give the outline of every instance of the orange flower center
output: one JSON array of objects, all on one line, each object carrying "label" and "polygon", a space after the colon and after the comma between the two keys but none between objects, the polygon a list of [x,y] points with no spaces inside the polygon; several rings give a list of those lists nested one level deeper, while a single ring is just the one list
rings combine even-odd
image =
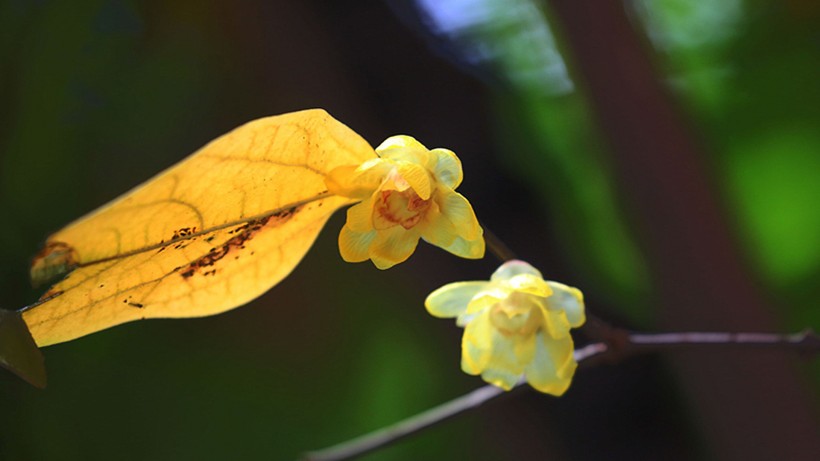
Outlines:
[{"label": "orange flower center", "polygon": [[381,191],[375,202],[373,213],[374,228],[379,229],[385,229],[396,225],[400,225],[406,229],[410,229],[420,222],[430,204],[430,200],[424,200],[419,197],[412,188],[408,188],[403,191],[391,190],[387,190]]}]

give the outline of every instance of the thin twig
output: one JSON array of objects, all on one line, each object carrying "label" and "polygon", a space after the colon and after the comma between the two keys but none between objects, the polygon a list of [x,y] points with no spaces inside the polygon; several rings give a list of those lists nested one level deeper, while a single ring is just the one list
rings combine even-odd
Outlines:
[{"label": "thin twig", "polygon": [[[574,353],[575,360],[579,363],[593,357],[610,354],[617,355],[631,350],[642,351],[658,350],[672,347],[730,345],[753,346],[774,346],[785,347],[803,352],[816,353],[820,352],[820,337],[810,329],[799,333],[783,335],[767,333],[682,332],[678,333],[632,333],[621,330],[624,334],[625,341],[618,344],[608,344],[604,342],[596,342],[577,349]],[[319,450],[306,453],[303,457],[302,461],[340,461],[350,459],[368,453],[426,429],[430,428],[467,411],[472,410],[505,393],[502,389],[491,385],[487,385],[455,399],[394,424],[343,443]],[[515,387],[523,385],[526,381],[522,378]]]},{"label": "thin twig", "polygon": [[[392,425],[337,445],[324,449],[306,453],[303,458],[304,461],[341,461],[365,454],[425,429],[432,427],[466,411],[474,409],[500,395],[505,394],[504,390],[492,385],[486,385],[469,393]],[[575,359],[579,362],[608,350],[607,346],[603,343],[594,343],[578,349],[574,353]],[[514,387],[520,386],[526,382],[523,378]]]},{"label": "thin twig", "polygon": [[432,427],[465,411],[475,408],[505,392],[503,389],[491,385],[487,385],[455,399],[392,425],[376,431],[325,449],[306,453],[303,458],[304,461],[336,461],[349,459],[372,451],[427,428]]},{"label": "thin twig", "polygon": [[661,333],[650,334],[634,333],[629,334],[629,346],[636,348],[659,349],[674,346],[704,346],[719,345],[768,346],[786,346],[803,352],[814,353],[820,352],[820,337],[809,328],[797,333],[783,335],[771,333],[743,333],[721,332],[695,332]]}]

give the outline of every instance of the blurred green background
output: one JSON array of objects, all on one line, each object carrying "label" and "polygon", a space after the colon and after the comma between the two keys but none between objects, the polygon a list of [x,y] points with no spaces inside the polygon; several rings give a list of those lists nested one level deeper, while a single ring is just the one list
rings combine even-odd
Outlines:
[{"label": "blurred green background", "polygon": [[[686,159],[700,177],[720,216],[716,226],[731,238],[703,266],[734,260],[741,269],[726,279],[743,279],[756,288],[765,321],[751,327],[782,332],[820,326],[820,206],[820,6],[813,0],[634,0],[615,3],[618,13],[600,22],[624,27],[578,30],[586,18],[610,14],[588,1],[466,0],[172,2],[112,0],[2,0],[0,12],[0,306],[13,310],[38,299],[27,280],[28,262],[50,232],[120,194],[232,128],[256,117],[322,106],[375,145],[391,134],[408,133],[431,147],[450,147],[462,158],[466,176],[460,191],[470,199],[480,219],[518,254],[552,278],[582,288],[591,311],[625,327],[713,330],[750,327],[740,318],[717,321],[697,311],[684,323],[668,295],[678,289],[699,295],[697,282],[667,278],[665,243],[686,240],[686,229],[651,238],[653,215],[642,207],[638,184],[671,184],[675,179],[643,174],[625,160],[642,154],[662,164],[667,151],[625,152],[620,128],[652,116],[640,96],[615,118],[619,90],[601,90],[609,71],[588,73],[598,62],[583,39],[617,59],[612,78],[650,76],[661,90],[662,109],[675,114],[696,155]],[[344,216],[332,219],[307,257],[287,280],[251,304],[214,318],[136,322],[45,349],[49,388],[37,391],[5,371],[0,374],[0,460],[72,460],[295,459],[299,453],[345,440],[457,396],[483,384],[459,371],[460,329],[424,313],[425,294],[449,281],[486,278],[498,264],[491,256],[479,261],[459,260],[440,250],[423,245],[410,261],[386,272],[341,262],[334,242]],[[788,380],[800,389],[790,401],[805,411],[785,422],[765,412],[756,424],[726,427],[724,401],[735,398],[755,415],[754,390],[714,394],[690,378],[669,354],[580,370],[570,391],[561,400],[524,390],[366,458],[370,460],[505,459],[730,459],[767,429],[795,435],[760,448],[760,459],[780,444],[807,459],[820,459],[817,424],[820,366],[785,354],[774,356],[789,373],[759,367],[746,381]],[[623,37],[635,37],[633,55],[645,57],[649,68],[618,56]],[[726,295],[736,314],[746,308],[727,281]],[[709,349],[688,354],[696,363]],[[707,293],[704,302],[725,308]],[[686,206],[668,205],[670,216]]]}]

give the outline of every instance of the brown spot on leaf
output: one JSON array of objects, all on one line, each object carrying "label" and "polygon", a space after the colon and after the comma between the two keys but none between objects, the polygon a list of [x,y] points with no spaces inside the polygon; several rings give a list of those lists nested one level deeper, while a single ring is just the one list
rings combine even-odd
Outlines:
[{"label": "brown spot on leaf", "polygon": [[30,275],[32,283],[35,287],[40,286],[60,276],[66,275],[74,269],[77,265],[78,256],[75,249],[68,244],[63,242],[49,242],[33,259],[30,271]]},{"label": "brown spot on leaf", "polygon": [[171,240],[176,240],[188,237],[195,233],[197,228],[195,227],[185,227],[174,231]]},{"label": "brown spot on leaf", "polygon": [[[219,246],[211,248],[208,253],[195,260],[181,270],[180,275],[186,279],[191,277],[198,272],[204,276],[209,275],[214,275],[217,271],[211,267],[230,253],[240,251],[245,248],[245,243],[251,239],[265,227],[276,227],[290,220],[301,207],[292,207],[292,208],[258,219],[252,220],[227,232],[233,236],[223,244]],[[206,271],[205,268],[211,268]],[[237,254],[235,258],[239,258]]]}]

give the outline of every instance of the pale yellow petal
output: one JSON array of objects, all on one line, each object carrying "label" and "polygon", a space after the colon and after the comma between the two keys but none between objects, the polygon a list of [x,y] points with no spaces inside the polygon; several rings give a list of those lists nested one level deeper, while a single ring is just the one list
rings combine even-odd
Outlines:
[{"label": "pale yellow petal", "polygon": [[522,335],[516,338],[514,352],[519,363],[525,366],[533,360],[535,355],[537,344],[537,335],[533,333],[534,334]]},{"label": "pale yellow petal", "polygon": [[564,311],[560,310],[554,310],[546,308],[541,308],[544,318],[544,329],[548,336],[554,339],[561,339],[569,336],[570,324]]},{"label": "pale yellow petal", "polygon": [[364,201],[351,207],[347,211],[347,216],[346,227],[351,231],[362,233],[370,232],[374,228],[372,216],[373,216],[373,195]]},{"label": "pale yellow petal", "polygon": [[451,189],[456,189],[461,183],[463,178],[462,165],[460,160],[450,149],[438,148],[430,151],[431,170],[437,182]]},{"label": "pale yellow petal", "polygon": [[481,375],[482,379],[488,383],[508,391],[512,390],[512,389],[521,377],[520,375],[512,374],[503,369],[487,368]]},{"label": "pale yellow petal", "polygon": [[409,148],[427,150],[427,148],[411,136],[405,135],[395,135],[388,138],[379,145],[375,150],[380,155],[392,149],[401,148]]},{"label": "pale yellow petal", "polygon": [[505,282],[520,274],[527,274],[538,278],[543,279],[542,273],[529,264],[520,260],[512,260],[504,263],[491,275],[491,280],[495,282]]},{"label": "pale yellow petal", "polygon": [[577,328],[585,322],[585,306],[582,292],[576,288],[552,281],[546,281],[553,290],[553,295],[547,299],[547,309],[562,309],[565,313],[570,325]]},{"label": "pale yellow petal", "polygon": [[[506,336],[494,329],[492,336],[492,342],[490,356],[481,374],[482,378],[489,383],[508,390],[512,388],[522,376],[524,373],[526,363],[522,362],[517,354],[518,349],[522,348],[526,350],[526,345],[519,346],[519,341],[524,338],[514,335]],[[533,349],[536,347],[533,341]]]},{"label": "pale yellow petal", "polygon": [[420,225],[422,234],[422,238],[426,241],[447,251],[458,256],[469,259],[479,259],[483,257],[485,253],[485,242],[483,236],[483,230],[478,226],[479,232],[477,239],[470,240],[466,239],[459,235],[460,231],[449,219],[441,214],[440,209],[437,203],[433,202],[427,212],[424,219]]},{"label": "pale yellow petal", "polygon": [[484,257],[486,249],[485,247],[485,243],[483,236],[475,240],[466,240],[460,237],[456,237],[451,245],[442,248],[455,255],[468,259],[480,259]]},{"label": "pale yellow petal", "polygon": [[[504,316],[509,318],[525,316],[516,321],[524,321],[532,316],[528,315],[535,310],[538,314],[533,318],[537,319],[540,326],[543,322],[543,317],[541,313],[542,298],[526,293],[519,291],[512,291],[506,298],[502,300],[499,306]],[[510,323],[506,328],[516,329],[523,325],[517,327]],[[505,286],[504,289],[510,289]]]},{"label": "pale yellow petal", "polygon": [[471,205],[467,199],[460,194],[447,188],[439,187],[435,195],[435,199],[444,218],[450,221],[455,228],[458,235],[466,241],[472,241],[482,238],[483,231],[479,224],[476,216]]},{"label": "pale yellow petal", "polygon": [[437,203],[434,200],[426,212],[423,220],[420,224],[423,239],[429,243],[441,248],[445,248],[453,243],[457,235],[456,229],[448,219],[443,218]]},{"label": "pale yellow petal", "polygon": [[415,249],[418,243],[419,236],[419,232],[416,228],[406,229],[400,226],[395,226],[388,229],[378,231],[370,247],[370,257],[378,269],[387,269],[408,259]]},{"label": "pale yellow petal", "polygon": [[351,230],[348,225],[345,225],[340,232],[338,240],[340,252],[343,259],[348,262],[361,262],[369,259],[369,249],[376,236],[376,231],[362,232],[356,232]]},{"label": "pale yellow petal", "polygon": [[468,305],[467,312],[469,314],[477,313],[489,308],[505,299],[509,295],[510,291],[502,287],[492,285],[488,285],[474,296]]},{"label": "pale yellow petal", "polygon": [[466,312],[467,307],[471,300],[479,291],[487,286],[489,282],[471,281],[466,282],[458,282],[448,284],[432,292],[426,299],[425,306],[429,313],[435,317],[446,318],[456,317]]},{"label": "pale yellow petal", "polygon": [[492,338],[494,330],[489,318],[488,312],[484,311],[473,318],[466,326],[462,338],[462,356],[461,367],[464,372],[473,375],[481,374],[490,359],[492,343]]},{"label": "pale yellow petal", "polygon": [[414,138],[404,135],[397,135],[389,138],[377,147],[376,152],[383,159],[394,162],[408,162],[416,164],[423,167],[427,166],[430,160],[430,153],[428,149]]},{"label": "pale yellow petal", "polygon": [[548,284],[540,277],[531,274],[523,273],[514,276],[505,281],[506,285],[517,291],[530,294],[537,296],[546,298],[552,294],[552,290]]},{"label": "pale yellow petal", "polygon": [[478,314],[464,312],[456,317],[456,325],[462,328],[466,327],[476,316]]},{"label": "pale yellow petal", "polygon": [[361,165],[349,165],[337,167],[330,171],[325,178],[325,183],[330,193],[341,196],[357,199],[364,199],[373,193],[381,184],[390,170],[390,166],[380,159],[371,159]]},{"label": "pale yellow petal", "polygon": [[525,370],[526,379],[530,385],[541,392],[559,396],[565,392],[570,384],[577,364],[573,356],[573,344],[570,338],[560,341],[552,340],[539,333],[536,342],[536,348],[534,358]]}]

